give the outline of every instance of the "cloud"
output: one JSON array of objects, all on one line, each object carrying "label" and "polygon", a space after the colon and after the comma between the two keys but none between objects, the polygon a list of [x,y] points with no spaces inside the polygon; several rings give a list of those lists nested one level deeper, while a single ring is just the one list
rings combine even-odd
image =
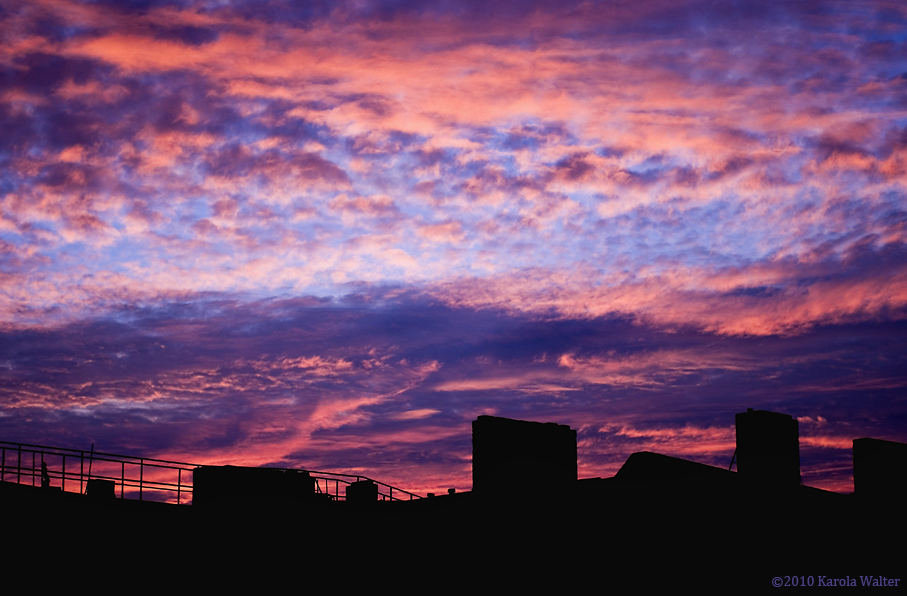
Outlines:
[{"label": "cloud", "polygon": [[[237,22],[236,8],[202,12],[159,7],[126,17],[90,6],[60,3],[39,9],[69,23],[75,33],[35,50],[10,49],[9,95],[11,130],[30,130],[29,142],[57,149],[64,160],[14,151],[9,170],[23,173],[8,182],[28,193],[36,182],[65,193],[89,191],[94,202],[113,192],[148,205],[161,216],[143,223],[146,236],[129,235],[127,255],[161,249],[155,238],[179,239],[187,212],[203,222],[203,206],[229,199],[269,205],[269,215],[231,238],[251,251],[247,263],[263,263],[296,239],[335,234],[338,242],[350,241],[351,228],[373,227],[398,234],[394,246],[385,246],[386,269],[376,271],[368,259],[351,258],[339,275],[300,275],[309,288],[362,278],[390,280],[417,269],[442,282],[441,272],[484,277],[487,271],[516,275],[528,265],[615,275],[628,267],[644,271],[654,261],[670,259],[677,270],[720,269],[790,256],[801,259],[816,247],[854,234],[883,233],[886,244],[904,242],[903,228],[882,221],[903,209],[899,125],[880,108],[878,93],[896,98],[898,77],[881,82],[866,63],[844,60],[850,44],[798,9],[752,11],[753,42],[735,40],[733,49],[686,36],[692,23],[665,5],[647,5],[646,17],[617,9],[604,15],[580,5],[566,12],[539,4],[539,17],[497,12],[479,28],[465,26],[464,16],[394,10],[392,19],[358,22],[359,8],[315,13],[302,29],[267,22],[266,14]],[[68,217],[63,242],[110,242],[110,233],[136,221],[121,211],[90,211]],[[840,69],[842,78],[828,77],[822,89],[774,56],[793,51],[807,70]],[[207,270],[236,271],[236,260],[180,257],[182,262],[199,264],[179,282],[208,279]],[[699,22],[720,37],[732,35],[738,14],[723,13]],[[856,218],[841,219],[835,206],[851,191],[867,209]],[[512,35],[514,18],[542,37],[528,46]],[[847,94],[854,80],[877,87],[871,102]],[[888,68],[898,54],[880,50],[867,53],[873,68]],[[410,196],[408,188],[434,188],[430,206]],[[831,96],[843,98],[845,109],[830,112],[824,107]],[[135,277],[173,280],[141,267]],[[204,243],[185,245],[187,250],[227,251]],[[716,324],[735,333],[760,324]],[[834,12],[832,19],[860,21],[858,13]],[[595,267],[583,268],[590,254],[608,255]],[[800,39],[782,35],[781,22],[800,31]],[[63,211],[45,193],[46,214]],[[18,13],[17,27],[26,27],[33,14]],[[113,253],[102,267],[117,268]],[[806,39],[826,49],[814,53]],[[582,280],[568,292],[584,292]],[[49,93],[62,101],[46,104]]]},{"label": "cloud", "polygon": [[733,451],[736,442],[733,427],[717,428],[713,427],[703,428],[688,426],[680,428],[659,428],[639,429],[625,427],[604,426],[598,432],[613,434],[619,437],[636,442],[639,447],[638,451],[652,451],[665,453],[665,447],[675,454],[709,456],[714,452],[725,454],[729,451]]},{"label": "cloud", "polygon": [[395,415],[392,419],[399,420],[418,420],[427,418],[439,413],[439,410],[425,408],[423,409],[406,411]]},{"label": "cloud", "polygon": [[[906,304],[907,199],[903,7],[867,1],[816,7],[801,3],[739,2],[731,9],[697,1],[602,6],[580,2],[418,4],[375,2],[293,5],[280,1],[204,5],[193,2],[134,5],[53,0],[10,5],[0,19],[0,323],[12,346],[41,345],[33,360],[8,351],[4,395],[12,417],[37,415],[48,430],[56,417],[122,426],[116,440],[177,453],[266,461],[270,453],[302,453],[314,440],[325,441],[324,456],[342,451],[325,436],[342,432],[360,448],[438,433],[457,457],[443,464],[463,478],[468,447],[454,438],[477,411],[539,415],[588,420],[624,413],[617,401],[667,395],[689,404],[681,386],[734,394],[722,379],[761,380],[758,400],[768,400],[771,373],[780,375],[810,405],[800,416],[830,416],[810,400],[853,390],[888,396],[904,385],[897,373],[863,360],[844,376],[796,376],[792,357],[762,353],[751,340],[810,342],[828,331],[902,325]],[[719,428],[722,424],[685,413],[673,420],[626,419],[627,429]],[[584,470],[610,470],[624,454],[591,437]],[[838,358],[812,344],[807,369]],[[43,332],[70,347],[58,353],[37,339]],[[92,332],[121,347],[107,351],[87,339]],[[620,342],[636,333],[646,340],[635,350]],[[169,429],[157,443],[150,428],[163,423]],[[611,339],[587,343],[582,333],[602,333]],[[424,447],[431,465],[443,459],[436,449]],[[197,424],[199,442],[179,437]],[[99,323],[124,323],[119,335]],[[68,345],[63,328],[85,343]],[[615,430],[606,441],[631,441]],[[168,349],[148,348],[159,335]],[[313,320],[300,323],[295,304]]]},{"label": "cloud", "polygon": [[903,358],[898,334],[879,336],[890,323],[808,331],[794,338],[735,337],[703,333],[667,332],[619,319],[547,320],[495,311],[451,309],[412,294],[390,291],[383,294],[352,296],[342,301],[315,298],[241,302],[212,294],[125,308],[116,316],[51,328],[4,328],[0,354],[0,429],[9,439],[44,444],[77,445],[93,442],[107,450],[128,450],[182,461],[255,465],[278,462],[317,469],[354,469],[389,481],[414,478],[413,457],[442,485],[446,475],[456,487],[469,488],[469,423],[480,414],[565,423],[579,430],[581,471],[588,476],[609,476],[634,451],[653,450],[725,467],[733,450],[733,414],[748,407],[795,413],[800,420],[805,472],[812,474],[857,436],[895,436],[882,420],[898,412],[894,396],[904,383],[860,385],[856,379],[898,378]]}]

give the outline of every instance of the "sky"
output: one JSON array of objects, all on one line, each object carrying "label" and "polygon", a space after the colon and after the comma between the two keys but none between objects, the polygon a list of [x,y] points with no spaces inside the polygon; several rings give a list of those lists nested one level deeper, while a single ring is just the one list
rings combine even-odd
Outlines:
[{"label": "sky", "polygon": [[471,487],[471,422],[481,414],[567,424],[578,431],[579,477],[612,476],[633,451],[654,451],[727,468],[735,449],[734,414],[752,408],[783,412],[799,419],[802,478],[809,486],[852,492],[852,440],[864,436],[907,442],[907,5],[892,1],[406,2],[2,0],[0,9],[0,439],[209,464],[263,465],[358,473],[422,494]]}]

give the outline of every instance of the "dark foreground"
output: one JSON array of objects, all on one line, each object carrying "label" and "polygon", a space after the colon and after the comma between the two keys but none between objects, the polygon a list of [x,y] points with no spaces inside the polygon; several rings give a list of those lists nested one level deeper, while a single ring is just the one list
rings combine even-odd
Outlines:
[{"label": "dark foreground", "polygon": [[315,589],[445,593],[449,588],[607,593],[691,590],[730,593],[794,588],[803,582],[816,588],[853,581],[899,582],[888,591],[903,591],[905,581],[904,512],[899,501],[868,501],[800,486],[789,491],[755,491],[737,485],[679,481],[655,483],[592,479],[580,481],[567,493],[487,500],[472,492],[412,501],[371,503],[262,501],[225,502],[203,507],[115,499],[99,500],[82,495],[2,483],[0,498],[5,515],[3,550],[7,578],[21,574],[36,586],[92,585],[104,592],[161,592],[242,588],[305,592]]}]

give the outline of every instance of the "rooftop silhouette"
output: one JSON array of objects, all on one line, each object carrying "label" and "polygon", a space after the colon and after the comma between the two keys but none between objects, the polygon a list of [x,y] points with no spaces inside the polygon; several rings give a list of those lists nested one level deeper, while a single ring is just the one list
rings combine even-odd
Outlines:
[{"label": "rooftop silhouette", "polygon": [[[391,552],[371,547],[389,540],[419,546],[400,557],[426,567],[459,568],[493,560],[504,566],[520,563],[512,581],[532,583],[534,577],[558,580],[569,577],[573,569],[606,565],[618,586],[629,569],[648,569],[643,561],[677,577],[754,582],[767,588],[774,576],[854,576],[902,571],[901,550],[887,546],[906,526],[902,508],[906,444],[867,438],[854,440],[855,494],[844,495],[805,486],[800,482],[797,420],[784,414],[749,410],[737,415],[736,471],[651,452],[634,452],[612,478],[577,478],[576,431],[564,425],[481,416],[473,422],[474,490],[423,498],[368,478],[296,470],[202,465],[193,468],[192,507],[124,499],[126,479],[88,478],[86,495],[51,486],[56,478],[78,486],[76,476],[65,477],[46,463],[23,466],[22,446],[12,467],[5,448],[0,501],[32,518],[38,535],[53,536],[65,519],[91,519],[92,534],[112,537],[126,532],[128,540],[141,542],[142,556],[156,558],[168,549],[169,536],[189,531],[199,548],[226,556],[228,545],[242,550],[260,564],[269,565],[302,548],[310,565],[398,565]],[[318,550],[286,541],[292,537],[317,537]],[[144,460],[146,464],[184,471],[174,463]],[[21,481],[38,477],[42,486],[27,486]],[[91,452],[91,458],[111,460],[111,455]]]}]

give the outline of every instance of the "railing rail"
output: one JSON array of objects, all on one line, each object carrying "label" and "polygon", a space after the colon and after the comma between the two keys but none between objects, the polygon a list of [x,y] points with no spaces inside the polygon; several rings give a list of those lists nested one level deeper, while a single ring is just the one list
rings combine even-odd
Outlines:
[{"label": "railing rail", "polygon": [[[21,484],[41,485],[42,478],[42,463],[46,465],[47,474],[51,485],[58,483],[61,490],[66,492],[67,481],[72,486],[78,483],[78,493],[85,493],[89,478],[113,481],[120,498],[136,498],[140,500],[160,500],[182,504],[189,502],[193,492],[192,471],[201,465],[191,463],[97,452],[32,444],[0,441],[0,481]],[[344,500],[346,495],[340,495],[340,487],[364,480],[377,484],[379,498],[383,501],[418,500],[421,496],[362,475],[347,474],[288,468],[273,468],[280,470],[294,470],[308,473],[315,481],[316,492],[328,495],[332,500]],[[77,459],[77,468],[72,467]]]},{"label": "railing rail", "polygon": [[41,485],[44,466],[51,486],[58,484],[62,491],[67,492],[67,482],[72,489],[77,484],[79,493],[85,493],[89,478],[113,481],[121,499],[128,495],[142,501],[149,495],[154,500],[174,501],[178,504],[185,502],[186,495],[192,493],[191,472],[195,465],[190,463],[107,453],[14,442],[0,441],[0,481],[12,481],[14,476],[17,484]]},{"label": "railing rail", "polygon": [[[339,488],[340,484],[347,485],[364,480],[372,482],[378,486],[378,497],[383,501],[397,501],[419,499],[423,497],[416,494],[370,478],[366,476],[306,470],[299,471],[308,472],[316,481],[316,491],[330,495],[330,482],[334,482],[334,494],[332,498],[339,498]],[[324,481],[324,489],[321,488],[321,481]],[[394,496],[394,492],[403,496]],[[285,468],[279,469],[290,470]]]}]

